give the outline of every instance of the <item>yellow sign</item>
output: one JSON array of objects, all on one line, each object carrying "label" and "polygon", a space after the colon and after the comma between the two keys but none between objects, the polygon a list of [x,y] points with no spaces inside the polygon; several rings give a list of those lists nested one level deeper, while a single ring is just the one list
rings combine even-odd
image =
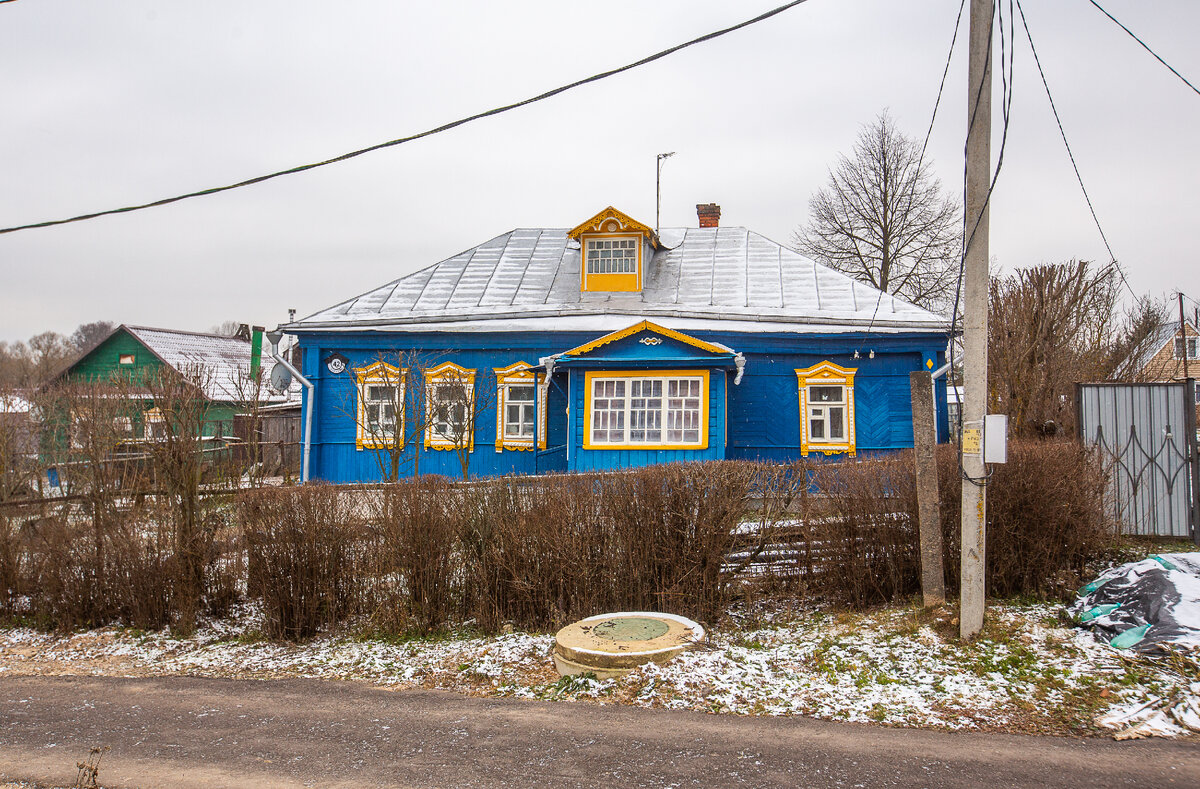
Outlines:
[{"label": "yellow sign", "polygon": [[981,437],[982,431],[978,428],[964,428],[962,436],[962,450],[963,454],[969,454],[978,455],[981,451]]}]

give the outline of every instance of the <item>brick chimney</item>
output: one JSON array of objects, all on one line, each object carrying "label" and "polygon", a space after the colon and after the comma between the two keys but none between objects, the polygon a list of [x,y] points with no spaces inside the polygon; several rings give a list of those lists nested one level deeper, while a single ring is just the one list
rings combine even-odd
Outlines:
[{"label": "brick chimney", "polygon": [[700,228],[718,227],[721,211],[720,206],[714,203],[700,204],[696,206]]}]

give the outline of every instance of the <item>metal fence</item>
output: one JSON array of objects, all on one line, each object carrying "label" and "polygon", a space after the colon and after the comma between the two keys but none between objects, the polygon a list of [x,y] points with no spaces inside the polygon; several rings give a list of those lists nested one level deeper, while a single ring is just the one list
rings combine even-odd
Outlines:
[{"label": "metal fence", "polygon": [[1189,378],[1186,382],[1131,384],[1077,384],[1078,431],[1083,442],[1100,448],[1108,464],[1110,503],[1126,534],[1197,539],[1197,516],[1200,512],[1200,456],[1197,451],[1195,381]]}]

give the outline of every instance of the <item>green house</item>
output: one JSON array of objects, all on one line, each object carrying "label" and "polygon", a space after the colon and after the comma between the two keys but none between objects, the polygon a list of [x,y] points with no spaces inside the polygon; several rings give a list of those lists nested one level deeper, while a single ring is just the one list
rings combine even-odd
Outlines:
[{"label": "green house", "polygon": [[[236,336],[227,336],[139,326],[121,325],[80,358],[56,376],[56,381],[116,381],[137,382],[168,368],[188,377],[200,376],[201,392],[207,403],[207,418],[203,434],[209,437],[234,436],[234,415],[244,412],[248,403],[257,398],[262,405],[283,402],[284,398],[265,387],[252,385],[261,365],[262,332],[260,328],[251,329],[244,325]],[[136,438],[152,438],[158,416],[152,401],[145,397],[129,419],[128,431]]]}]

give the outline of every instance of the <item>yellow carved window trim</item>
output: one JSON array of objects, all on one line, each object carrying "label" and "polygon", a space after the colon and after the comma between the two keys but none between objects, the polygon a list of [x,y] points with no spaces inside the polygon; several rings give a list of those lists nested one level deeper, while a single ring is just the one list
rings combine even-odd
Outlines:
[{"label": "yellow carved window trim", "polygon": [[535,416],[537,449],[545,449],[547,445],[546,440],[547,420],[546,415],[546,382],[544,374],[535,374],[527,363],[520,361],[503,368],[493,368],[497,379],[496,436],[495,448],[498,453],[507,450],[532,451],[534,447],[534,438],[507,436],[505,431],[511,386],[535,386]]},{"label": "yellow carved window trim", "polygon": [[[845,368],[828,361],[823,361],[811,367],[795,370],[798,380],[801,454],[819,453],[830,455],[843,452],[853,457],[856,453],[854,382],[857,368]],[[811,409],[818,406],[810,401],[810,387],[837,386],[843,389],[845,428],[842,439],[823,438],[815,439],[810,436]]]},{"label": "yellow carved window trim", "polygon": [[[357,402],[356,417],[356,446],[358,450],[371,449],[385,449],[402,447],[404,443],[405,416],[404,411],[405,384],[403,371],[397,367],[380,361],[363,368],[355,368]],[[394,424],[394,431],[372,430],[368,416],[369,407],[373,404],[377,404],[382,408],[385,401],[369,400],[370,386],[388,386],[395,387],[395,399],[393,404]]]},{"label": "yellow carved window trim", "polygon": [[[641,370],[625,372],[585,372],[585,408],[583,448],[600,450],[609,449],[636,449],[665,450],[670,449],[703,450],[709,447],[709,370]],[[623,393],[620,397],[624,402],[621,411],[623,416],[621,429],[627,434],[631,431],[632,399],[632,380],[648,381],[656,379],[666,382],[670,380],[699,380],[699,441],[692,443],[670,443],[665,440],[658,443],[641,442],[627,439],[621,442],[593,442],[595,385],[597,381],[611,381],[624,383]],[[663,401],[662,414],[667,414],[669,410],[667,388],[665,385],[661,397]],[[664,437],[670,428],[665,416],[660,431]]]},{"label": "yellow carved window trim", "polygon": [[475,416],[475,403],[474,382],[476,370],[465,368],[452,362],[446,362],[425,371],[426,427],[424,437],[424,448],[436,450],[456,450],[459,446],[459,441],[452,437],[445,436],[436,431],[436,410],[438,406],[438,392],[447,387],[462,386],[465,390],[466,401],[463,405],[468,452],[474,450]]}]

